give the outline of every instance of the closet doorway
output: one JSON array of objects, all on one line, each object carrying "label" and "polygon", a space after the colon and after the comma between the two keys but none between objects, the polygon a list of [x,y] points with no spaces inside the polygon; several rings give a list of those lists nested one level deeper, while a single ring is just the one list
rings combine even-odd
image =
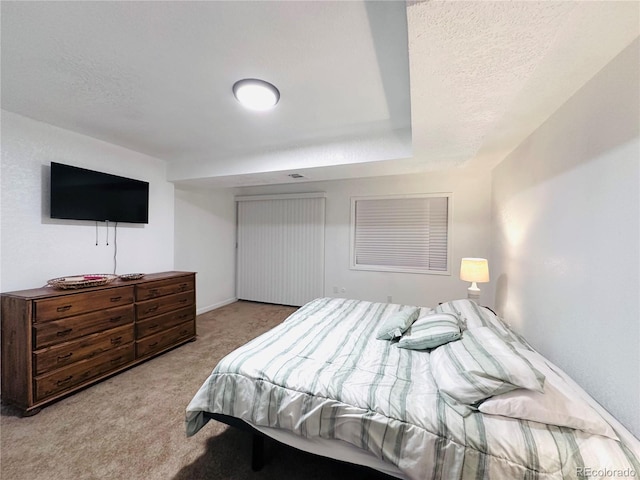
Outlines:
[{"label": "closet doorway", "polygon": [[245,196],[236,197],[237,205],[237,299],[296,306],[300,306],[315,298],[324,296],[324,246],[325,224],[325,193],[314,193],[310,194]]}]

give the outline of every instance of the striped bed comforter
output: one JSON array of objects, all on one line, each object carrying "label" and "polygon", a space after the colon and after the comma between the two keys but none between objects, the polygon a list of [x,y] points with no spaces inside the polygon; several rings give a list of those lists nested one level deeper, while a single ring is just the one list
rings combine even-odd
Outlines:
[{"label": "striped bed comforter", "polygon": [[[635,445],[569,428],[481,413],[475,408],[460,404],[439,392],[430,369],[430,352],[397,348],[392,342],[375,339],[378,326],[391,315],[407,307],[401,305],[322,297],[306,304],[281,324],[223,358],[187,407],[186,426],[188,435],[194,435],[207,421],[203,412],[218,413],[239,418],[259,426],[279,428],[308,438],[340,439],[396,466],[411,479],[546,479],[613,478],[613,474],[640,477],[640,463]],[[525,348],[530,348],[525,342],[506,329],[491,312],[470,303],[459,304],[467,310],[461,313],[468,328],[487,326]],[[459,310],[454,301],[438,307],[440,311]]]}]

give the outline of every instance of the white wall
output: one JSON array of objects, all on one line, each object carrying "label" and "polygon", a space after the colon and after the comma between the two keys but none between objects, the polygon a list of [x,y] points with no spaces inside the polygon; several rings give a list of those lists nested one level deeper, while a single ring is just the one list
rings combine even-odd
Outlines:
[{"label": "white wall", "polygon": [[4,292],[43,286],[49,278],[85,273],[113,273],[114,265],[113,227],[109,229],[109,246],[106,245],[106,231],[104,222],[99,227],[99,245],[95,246],[95,222],[49,219],[49,189],[50,165],[52,161],[147,181],[150,185],[149,225],[119,224],[117,232],[117,273],[172,271],[174,263],[174,187],[166,181],[166,165],[163,161],[85,136],[26,118],[3,110],[1,114],[2,151],[1,174],[0,290]]},{"label": "white wall", "polygon": [[213,190],[187,190],[176,188],[175,193],[175,268],[179,270],[196,271],[197,297],[197,313],[199,314],[235,301],[235,253],[236,231],[236,211],[233,193],[229,189]]},{"label": "white wall", "polygon": [[493,267],[497,308],[539,350],[563,369],[636,435],[640,437],[640,256],[640,154],[639,43],[637,39],[587,84],[493,171]]},{"label": "white wall", "polygon": [[[459,279],[460,258],[467,256],[487,257],[489,253],[490,223],[490,172],[481,172],[460,169],[447,172],[434,172],[426,174],[382,177],[363,179],[291,184],[276,186],[238,188],[236,194],[249,195],[279,193],[326,192],[325,275],[325,295],[386,302],[389,295],[394,303],[434,306],[443,301],[466,297],[468,284]],[[451,276],[363,271],[349,269],[350,215],[351,197],[356,196],[440,192],[452,192],[453,229]],[[484,288],[481,300],[487,304],[493,298],[490,286]],[[346,288],[345,293],[334,293],[333,287]]]}]

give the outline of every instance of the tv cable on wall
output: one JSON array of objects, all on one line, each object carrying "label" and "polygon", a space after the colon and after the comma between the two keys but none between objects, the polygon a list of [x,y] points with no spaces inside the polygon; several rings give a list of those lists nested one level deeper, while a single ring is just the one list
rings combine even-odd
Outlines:
[{"label": "tv cable on wall", "polygon": [[[117,230],[118,222],[115,222],[114,227],[114,237],[113,241],[114,247],[114,253],[113,257],[114,263],[113,274],[116,275],[117,263]],[[95,245],[98,246],[99,244],[98,226],[98,222],[96,220],[96,241]],[[106,221],[106,245],[109,246],[108,231],[109,223],[110,222]]]},{"label": "tv cable on wall", "polygon": [[114,229],[114,237],[113,241],[114,245],[114,256],[113,254],[114,266],[113,272],[114,276],[116,274],[117,262],[117,228],[118,222],[115,222]]}]

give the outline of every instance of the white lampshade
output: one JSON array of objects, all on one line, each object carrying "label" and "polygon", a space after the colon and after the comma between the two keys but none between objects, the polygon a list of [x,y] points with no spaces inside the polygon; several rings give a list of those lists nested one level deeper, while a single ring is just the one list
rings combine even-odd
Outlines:
[{"label": "white lampshade", "polygon": [[465,281],[482,283],[490,281],[488,265],[487,259],[481,258],[462,258],[461,264],[460,275],[461,280]]}]

